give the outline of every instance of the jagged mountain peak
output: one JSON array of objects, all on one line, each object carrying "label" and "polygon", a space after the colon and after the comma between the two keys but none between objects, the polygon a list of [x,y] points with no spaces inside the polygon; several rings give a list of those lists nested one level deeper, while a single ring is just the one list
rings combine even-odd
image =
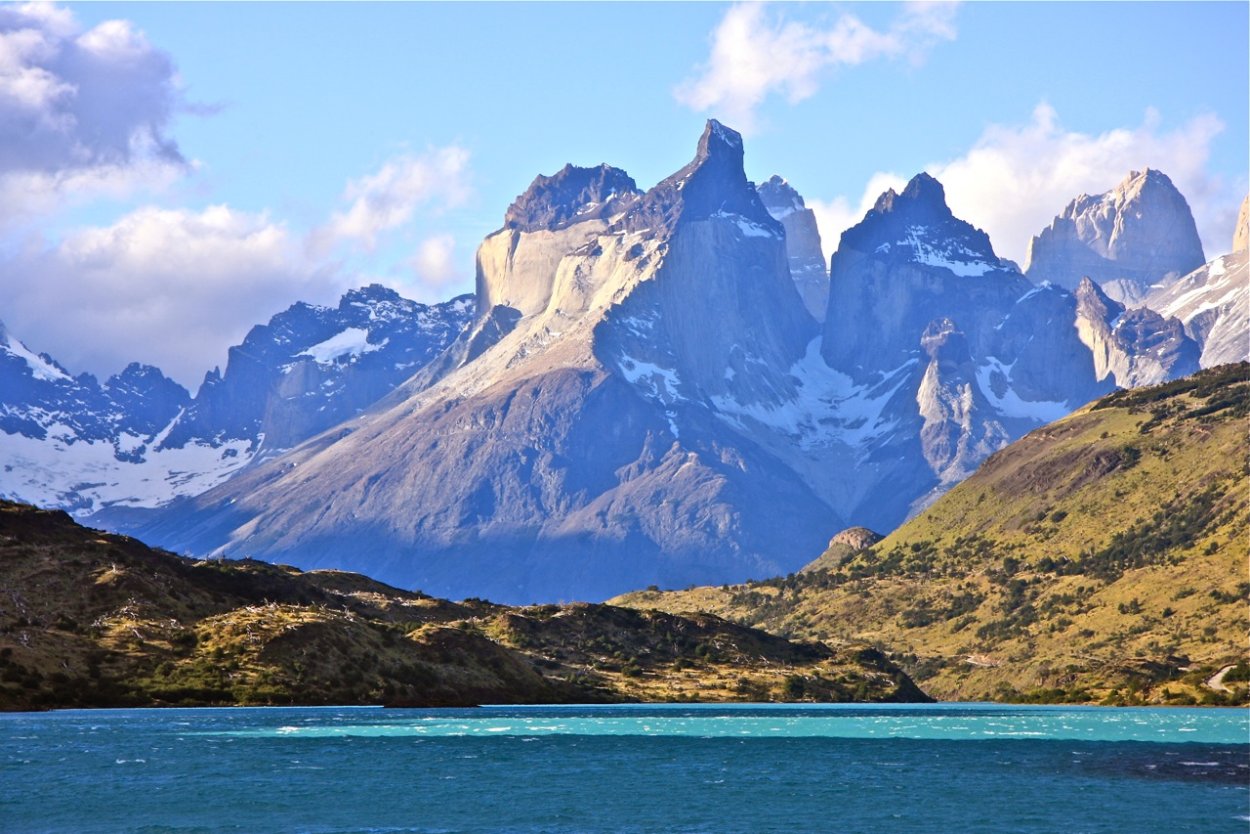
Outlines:
[{"label": "jagged mountain peak", "polygon": [[780,238],[784,234],[781,224],[769,213],[754,186],[745,175],[742,136],[712,118],[707,123],[698,143],[694,160],[653,187],[623,221],[622,228],[631,232],[651,229],[658,233],[673,229],[678,222],[704,220],[714,216],[739,217]]},{"label": "jagged mountain peak", "polygon": [[767,180],[759,185],[757,190],[765,206],[774,217],[780,220],[792,213],[805,210],[806,206],[803,198],[786,179],[774,174]]},{"label": "jagged mountain peak", "polygon": [[1082,276],[1075,289],[1075,293],[1078,299],[1094,298],[1104,302],[1109,299],[1096,282],[1087,275]]},{"label": "jagged mountain peak", "polygon": [[554,231],[585,220],[601,218],[615,212],[641,194],[634,180],[623,170],[604,164],[592,167],[581,167],[567,164],[552,176],[540,175],[536,177],[526,191],[517,198],[505,213],[504,228],[530,232],[541,230]]},{"label": "jagged mountain peak", "polygon": [[1168,176],[1157,169],[1147,168],[1131,172],[1110,191],[1095,195],[1083,194],[1070,201],[1046,228],[1031,240],[1026,261],[1027,275],[1036,282],[1049,281],[1073,288],[1082,276],[1091,276],[1110,297],[1129,303],[1139,303],[1153,285],[1167,283],[1201,266],[1206,260],[1189,205]]},{"label": "jagged mountain peak", "polygon": [[908,183],[901,194],[890,188],[880,196],[874,206],[873,211],[880,213],[900,212],[914,215],[923,213],[940,218],[953,216],[946,203],[944,187],[938,180],[925,172],[921,172],[913,177]]},{"label": "jagged mountain peak", "polygon": [[740,167],[743,160],[743,141],[740,133],[724,125],[715,119],[709,119],[701,136],[697,148],[696,161],[703,161],[723,156]]},{"label": "jagged mountain peak", "polygon": [[180,392],[179,399],[190,400],[190,395],[185,388],[169,378],[157,367],[132,361],[121,372],[108,377],[104,387],[114,392],[125,391],[151,391],[160,389],[174,393]]},{"label": "jagged mountain peak", "polygon": [[781,222],[785,230],[785,245],[792,278],[809,313],[818,321],[823,321],[827,311],[829,291],[828,264],[823,253],[820,234],[814,212],[806,207],[803,197],[787,180],[776,174],[758,186],[757,191],[766,209],[773,218]]},{"label": "jagged mountain peak", "polygon": [[901,193],[890,188],[880,196],[861,222],[843,233],[838,250],[854,250],[891,263],[913,262],[919,265],[944,268],[960,276],[983,275],[991,271],[1008,269],[995,253],[988,236],[981,230],[954,216],[946,203],[944,187],[938,180],[923,172],[911,179]]},{"label": "jagged mountain peak", "polygon": [[397,302],[403,300],[399,293],[395,290],[378,283],[374,283],[346,291],[341,298],[339,304],[340,308],[354,304],[384,301],[389,302]]}]

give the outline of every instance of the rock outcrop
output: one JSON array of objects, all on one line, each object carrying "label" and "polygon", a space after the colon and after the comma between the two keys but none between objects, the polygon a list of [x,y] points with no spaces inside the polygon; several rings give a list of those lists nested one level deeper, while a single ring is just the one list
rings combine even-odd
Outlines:
[{"label": "rock outcrop", "polygon": [[1200,346],[1187,336],[1180,320],[1174,317],[1167,318],[1145,307],[1129,309],[1108,297],[1090,278],[1083,278],[1076,290],[1077,307],[1076,328],[1082,342],[1088,346],[1094,359],[1095,373],[1099,380],[1110,378],[1119,387],[1128,388],[1157,384],[1196,372],[1199,368]]},{"label": "rock outcrop", "polygon": [[782,223],[784,228],[791,275],[808,311],[819,321],[824,320],[828,304],[829,284],[827,264],[823,254],[820,236],[814,212],[805,205],[803,199],[786,180],[775,175],[757,187],[759,194],[770,215]]}]

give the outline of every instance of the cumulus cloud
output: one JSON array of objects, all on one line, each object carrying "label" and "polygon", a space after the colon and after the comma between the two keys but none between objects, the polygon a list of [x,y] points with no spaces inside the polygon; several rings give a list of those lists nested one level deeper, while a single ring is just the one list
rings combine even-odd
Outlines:
[{"label": "cumulus cloud", "polygon": [[1095,135],[1064,129],[1054,108],[1044,103],[1035,107],[1030,122],[1015,126],[989,126],[969,152],[960,158],[930,166],[929,171],[946,185],[948,201],[955,214],[987,230],[999,254],[1023,262],[1030,238],[1050,222],[1070,200],[1082,193],[1097,194],[1110,190],[1131,171],[1151,167],[1165,172],[1189,202],[1208,256],[1227,251],[1241,190],[1211,174],[1207,166],[1212,141],[1223,129],[1223,123],[1214,115],[1200,115],[1171,130],[1162,129],[1159,114],[1149,111],[1139,126],[1118,128]]},{"label": "cumulus cloud", "polygon": [[678,101],[699,112],[712,110],[739,129],[749,133],[755,124],[755,111],[770,95],[779,95],[794,104],[815,94],[828,71],[841,66],[853,66],[877,59],[902,59],[917,64],[937,42],[955,39],[955,3],[908,3],[886,30],[876,30],[854,15],[845,12],[824,26],[786,19],[757,2],[731,6],[713,33],[710,57],[695,76],[681,83],[673,92]]},{"label": "cumulus cloud", "polygon": [[329,221],[313,233],[311,240],[314,248],[321,251],[337,242],[350,242],[372,251],[380,236],[411,222],[418,208],[424,207],[438,210],[461,204],[469,194],[468,177],[469,152],[456,146],[432,149],[421,155],[404,154],[391,159],[373,173],[349,182],[342,196],[346,208],[333,214]]},{"label": "cumulus cloud", "polygon": [[[955,214],[988,232],[997,253],[1023,264],[1029,241],[1078,194],[1102,194],[1117,185],[1130,171],[1150,167],[1166,172],[1190,204],[1208,257],[1227,251],[1245,182],[1230,183],[1210,173],[1207,166],[1211,143],[1224,127],[1215,115],[1200,115],[1171,130],[1163,130],[1158,113],[1147,112],[1140,126],[1119,128],[1096,134],[1064,129],[1054,108],[1044,103],[1035,108],[1029,121],[1020,125],[990,125],[965,155],[925,167],[944,184],[949,205]],[[816,213],[825,248],[835,249],[841,232],[858,222],[885,188],[899,188],[907,179],[894,173],[875,173],[856,206],[843,196],[826,201],[806,200]]]},{"label": "cumulus cloud", "polygon": [[114,194],[160,185],[186,168],[187,162],[166,130],[172,117],[184,104],[173,61],[124,20],[111,20],[84,31],[70,11],[49,4],[35,3],[0,8],[0,222],[54,209],[66,197],[82,199],[99,192]]},{"label": "cumulus cloud", "polygon": [[3,316],[12,331],[38,351],[47,351],[72,370],[108,375],[134,360],[155,364],[193,391],[207,369],[224,362],[227,345],[237,344],[251,327],[298,300],[326,303],[347,287],[342,275],[304,260],[298,238],[263,214],[250,214],[219,205],[197,211],[144,208],[128,214],[111,226],[83,229],[52,245],[31,245],[0,263],[0,284],[5,300]]},{"label": "cumulus cloud", "polygon": [[412,269],[417,285],[408,287],[413,295],[426,299],[442,300],[444,292],[450,285],[459,281],[465,274],[463,266],[456,258],[456,242],[454,236],[445,233],[431,236],[421,242],[407,264]]}]

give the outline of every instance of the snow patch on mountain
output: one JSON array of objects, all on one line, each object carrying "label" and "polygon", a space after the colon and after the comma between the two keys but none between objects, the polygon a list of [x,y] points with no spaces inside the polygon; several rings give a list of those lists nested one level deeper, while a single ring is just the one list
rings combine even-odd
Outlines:
[{"label": "snow patch on mountain", "polygon": [[[908,226],[906,238],[897,242],[896,247],[909,250],[908,259],[916,263],[946,269],[961,277],[979,276],[1001,268],[999,261],[989,262],[983,259],[979,253],[963,245],[957,240],[940,240],[926,226]],[[887,253],[893,248],[887,243],[878,248],[878,252]]]},{"label": "snow patch on mountain", "polygon": [[734,223],[743,234],[748,237],[761,237],[774,238],[778,237],[777,233],[767,227],[751,221],[740,215],[721,211],[710,215],[715,218],[728,220]]},{"label": "snow patch on mountain", "polygon": [[[250,442],[238,440],[219,445],[195,442],[180,448],[155,449],[157,439],[124,434],[113,441],[79,439],[73,427],[60,422],[46,426],[47,436],[42,440],[18,434],[4,436],[0,477],[0,497],[66,509],[83,515],[112,507],[157,508],[183,496],[194,496],[223,482],[252,460],[253,450]],[[139,461],[119,464],[118,453],[146,452]]]},{"label": "snow patch on mountain", "polygon": [[[8,334],[4,334],[3,350],[21,359],[26,363],[35,379],[52,382],[61,381],[71,381],[71,377],[51,363],[27,348],[21,341]],[[0,327],[0,333],[4,333],[2,327]]]},{"label": "snow patch on mountain", "polygon": [[384,347],[389,340],[385,339],[380,343],[372,344],[368,342],[369,332],[366,328],[351,327],[325,340],[311,346],[296,356],[301,357],[310,357],[322,364],[332,364],[346,356],[357,357],[365,353],[376,351]]},{"label": "snow patch on mountain", "polygon": [[794,439],[801,448],[806,450],[837,444],[859,447],[892,431],[898,423],[884,414],[886,405],[906,380],[907,370],[915,364],[913,360],[867,384],[856,384],[852,378],[828,366],[820,355],[820,338],[811,340],[804,356],[788,370],[796,382],[797,392],[793,398],[779,403],[743,403],[729,395],[710,397],[720,417],[739,430],[750,431],[753,423]]},{"label": "snow patch on mountain", "polygon": [[1031,401],[1022,399],[1012,385],[1012,371],[1015,363],[1003,364],[997,357],[989,356],[976,369],[977,386],[990,404],[1002,417],[1027,419],[1040,423],[1053,422],[1072,412],[1072,408],[1064,401]]}]

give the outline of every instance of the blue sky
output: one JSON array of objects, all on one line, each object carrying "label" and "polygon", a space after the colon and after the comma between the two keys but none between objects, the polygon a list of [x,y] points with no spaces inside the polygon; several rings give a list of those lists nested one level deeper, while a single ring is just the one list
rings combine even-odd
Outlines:
[{"label": "blue sky", "polygon": [[[620,165],[645,188],[688,161],[705,118],[714,116],[746,132],[748,176],[786,175],[818,212],[827,250],[880,190],[925,169],[942,179],[955,212],[988,231],[1001,255],[1022,259],[1029,238],[1078,193],[1107,191],[1133,168],[1158,167],[1173,177],[1192,205],[1210,257],[1227,249],[1236,210],[1247,189],[1250,6],[1244,3],[969,3],[961,5],[839,4],[122,4],[100,3],[8,11],[0,65],[0,107],[19,107],[28,133],[0,133],[0,196],[3,200],[0,316],[21,339],[78,370],[111,373],[131,358],[160,365],[191,387],[249,327],[298,299],[327,303],[347,287],[377,279],[425,301],[472,290],[474,248],[533,177],[571,163]],[[45,151],[72,99],[126,102],[127,119],[112,105],[73,109],[79,132],[59,156]],[[89,91],[78,52],[102,63],[91,77],[110,90]],[[109,132],[129,132],[130,142],[102,142]]]}]

